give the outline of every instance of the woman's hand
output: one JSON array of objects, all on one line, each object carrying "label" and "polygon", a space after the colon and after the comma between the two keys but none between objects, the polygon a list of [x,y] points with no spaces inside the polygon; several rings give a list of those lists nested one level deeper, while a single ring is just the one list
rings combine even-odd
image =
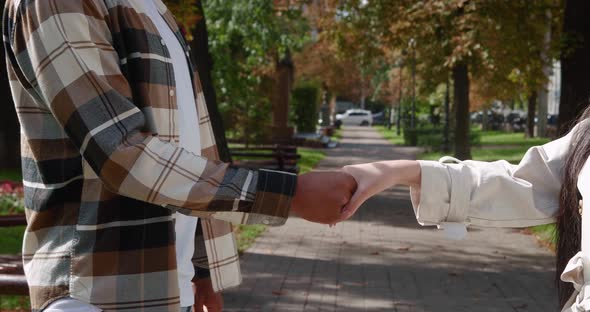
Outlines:
[{"label": "woman's hand", "polygon": [[421,175],[420,165],[417,161],[409,160],[396,160],[394,161],[386,161],[345,166],[341,169],[354,177],[357,183],[357,187],[356,191],[347,205],[343,208],[340,221],[350,218],[365,201],[371,197],[387,189],[399,184],[406,185],[414,188],[420,187]]}]

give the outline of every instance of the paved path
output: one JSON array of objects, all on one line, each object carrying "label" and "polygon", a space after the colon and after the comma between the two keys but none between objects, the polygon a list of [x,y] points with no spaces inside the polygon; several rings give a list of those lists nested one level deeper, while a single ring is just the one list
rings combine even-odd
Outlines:
[{"label": "paved path", "polygon": [[[293,218],[284,226],[269,229],[242,258],[244,282],[241,287],[224,293],[227,311],[445,311],[518,311],[551,312],[558,311],[553,278],[554,263],[552,254],[538,245],[533,237],[509,229],[471,229],[467,239],[459,242],[447,240],[435,230],[417,225],[409,200],[407,189],[397,188],[388,191],[368,201],[356,216],[332,229]],[[323,168],[334,168],[345,164],[385,159],[412,158],[415,150],[392,146],[371,128],[348,128],[343,133],[342,147],[328,152],[328,156],[319,164]]]}]

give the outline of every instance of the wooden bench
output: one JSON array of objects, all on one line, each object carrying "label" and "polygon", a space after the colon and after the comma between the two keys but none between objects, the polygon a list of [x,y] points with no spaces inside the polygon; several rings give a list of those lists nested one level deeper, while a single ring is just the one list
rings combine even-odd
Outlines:
[{"label": "wooden bench", "polygon": [[[27,282],[23,272],[22,255],[0,255],[0,295],[11,295],[28,296],[29,292]],[[6,216],[0,216],[0,227],[9,227],[26,225],[26,220],[25,215],[8,215]]]},{"label": "wooden bench", "polygon": [[232,156],[234,165],[241,167],[253,169],[266,169],[298,173],[299,169],[296,162],[302,157],[297,152],[297,147],[290,145],[259,145],[251,147],[238,147],[230,148],[230,152]]}]

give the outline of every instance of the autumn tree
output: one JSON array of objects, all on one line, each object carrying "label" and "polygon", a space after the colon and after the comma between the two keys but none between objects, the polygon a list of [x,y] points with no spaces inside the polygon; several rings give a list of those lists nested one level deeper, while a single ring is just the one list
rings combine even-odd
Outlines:
[{"label": "autumn tree", "polygon": [[[450,77],[452,81],[455,117],[455,155],[460,159],[470,158],[469,137],[470,86],[477,80],[482,94],[496,94],[503,97],[507,97],[538,88],[544,81],[542,65],[550,60],[541,58],[541,49],[547,28],[552,26],[545,18],[539,19],[537,15],[560,8],[557,1],[550,0],[533,2],[521,0],[515,1],[458,0],[448,1],[426,0],[421,1],[399,0],[380,0],[366,1],[351,0],[343,1],[340,7],[341,18],[347,29],[360,34],[353,48],[363,49],[366,44],[373,45],[377,42],[383,47],[405,52],[404,63],[415,68],[420,78],[421,91],[430,92]],[[374,63],[375,55],[369,55]],[[380,58],[385,62],[390,60]]]},{"label": "autumn tree", "polygon": [[[302,52],[294,55],[294,59],[297,69],[296,74],[298,80],[317,81],[321,82],[329,93],[334,96],[339,96],[360,101],[361,95],[361,87],[359,82],[361,74],[358,64],[354,61],[341,54],[335,43],[329,38],[325,32],[321,32],[318,36],[315,42],[306,45]],[[365,93],[372,87],[367,84],[365,86]]]}]

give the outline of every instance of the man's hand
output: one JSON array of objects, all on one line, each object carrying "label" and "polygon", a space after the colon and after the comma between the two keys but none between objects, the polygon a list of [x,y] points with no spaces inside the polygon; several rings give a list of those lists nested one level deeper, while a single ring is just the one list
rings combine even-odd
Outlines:
[{"label": "man's hand", "polygon": [[214,292],[210,278],[204,278],[200,279],[193,279],[193,291],[195,295],[195,303],[193,306],[193,312],[222,312],[223,308],[223,299],[221,294]]},{"label": "man's hand", "polygon": [[357,185],[355,180],[351,175],[341,171],[317,171],[308,173],[299,176],[297,183],[297,191],[292,203],[292,211],[298,216],[309,221],[324,224],[332,224],[341,218],[342,209],[349,201],[356,189]]}]

